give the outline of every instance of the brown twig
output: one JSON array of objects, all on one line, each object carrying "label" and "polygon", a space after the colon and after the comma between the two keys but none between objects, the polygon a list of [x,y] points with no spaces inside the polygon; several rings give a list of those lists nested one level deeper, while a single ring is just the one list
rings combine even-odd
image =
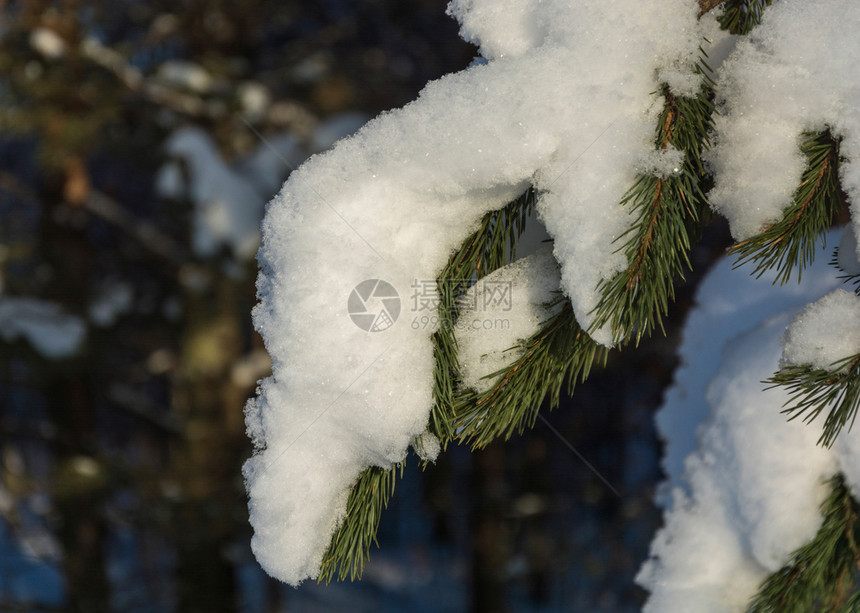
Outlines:
[{"label": "brown twig", "polygon": [[635,262],[630,266],[630,270],[634,271],[625,285],[629,291],[637,284],[642,275],[642,268],[648,252],[651,246],[656,225],[659,217],[663,185],[663,180],[658,178],[657,183],[656,192],[649,209],[647,225],[648,229],[637,250],[637,257]]},{"label": "brown twig", "polygon": [[699,9],[698,18],[700,18],[707,13],[719,5],[725,2],[727,0],[699,0]]},{"label": "brown twig", "polygon": [[[637,256],[635,261],[629,268],[631,274],[626,284],[627,289],[631,290],[638,282],[642,275],[642,267],[650,248],[661,208],[663,185],[663,178],[657,178],[656,192],[649,209],[648,215],[647,230],[637,250]],[[662,126],[662,137],[660,141],[660,148],[664,150],[668,148],[678,118],[675,102],[675,97],[667,90],[665,103],[666,113]]]}]

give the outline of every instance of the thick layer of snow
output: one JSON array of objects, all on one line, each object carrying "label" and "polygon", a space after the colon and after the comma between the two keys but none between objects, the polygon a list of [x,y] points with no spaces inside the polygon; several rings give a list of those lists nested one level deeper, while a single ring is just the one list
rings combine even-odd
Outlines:
[{"label": "thick layer of snow", "polygon": [[[177,200],[189,197],[194,207],[192,221],[192,246],[196,254],[205,257],[213,256],[223,246],[230,247],[235,257],[240,260],[250,259],[259,247],[261,222],[265,204],[278,190],[287,176],[309,156],[307,150],[322,151],[341,138],[351,135],[368,120],[365,114],[359,113],[343,113],[323,121],[310,135],[307,144],[289,132],[260,136],[261,141],[254,151],[232,164],[228,164],[222,157],[211,137],[202,129],[194,127],[180,127],[166,141],[165,150],[172,159],[160,168],[155,179],[156,190],[160,197]],[[187,165],[187,179],[183,175],[180,160]]]},{"label": "thick layer of snow", "polygon": [[[824,481],[842,471],[856,496],[860,491],[860,432],[843,430],[832,449],[816,446],[821,427],[787,419],[781,412],[788,395],[781,387],[765,391],[762,382],[786,362],[826,368],[835,360],[860,352],[860,306],[854,294],[838,288],[837,271],[824,267],[830,253],[821,252],[801,283],[777,287],[730,270],[724,261],[704,280],[686,326],[681,354],[683,363],[656,421],[666,444],[665,468],[668,476],[658,500],[667,508],[665,525],[652,544],[652,558],[645,564],[637,580],[652,593],[644,611],[743,612],[762,579],[786,563],[791,552],[811,539],[821,523],[818,507],[827,493]],[[832,0],[782,0],[766,10],[762,25],[741,41],[722,67],[717,81],[722,113],[716,118],[717,144],[709,159],[717,181],[709,196],[715,209],[728,216],[735,239],[746,239],[781,217],[800,182],[805,161],[799,150],[803,132],[829,129],[842,140],[841,182],[851,201],[856,230],[860,186],[860,114],[856,102],[860,80],[855,64],[860,51],[856,34],[860,21],[860,7]],[[840,246],[840,262],[850,273],[856,267],[856,241],[849,228]],[[827,237],[831,248],[836,242],[835,232]]]},{"label": "thick layer of snow", "polygon": [[[255,555],[269,573],[293,584],[316,575],[331,534],[342,519],[349,490],[365,466],[386,466],[401,459],[412,441],[424,431],[432,404],[432,327],[413,329],[409,312],[383,332],[368,332],[352,322],[346,304],[353,288],[367,279],[380,279],[394,287],[404,302],[414,281],[433,281],[449,257],[488,211],[500,207],[532,183],[543,193],[537,211],[554,241],[563,287],[582,326],[588,327],[597,298],[596,285],[624,267],[626,261],[613,242],[630,226],[629,212],[618,204],[635,177],[636,167],[653,148],[654,125],[660,110],[658,68],[684,71],[696,61],[701,38],[696,19],[697,3],[686,0],[632,1],[581,1],[472,0],[451,5],[466,39],[478,41],[490,61],[429,84],[415,102],[371,121],[354,137],[339,142],[332,151],[313,157],[293,175],[267,210],[260,253],[259,304],[253,317],[273,359],[273,376],[265,381],[247,410],[248,430],[259,451],[245,465]],[[608,328],[595,332],[597,342],[612,344]],[[391,307],[380,299],[366,305],[373,313]]]},{"label": "thick layer of snow", "polygon": [[[789,422],[781,412],[788,395],[780,388],[764,391],[763,381],[779,368],[784,331],[803,303],[816,299],[840,283],[825,266],[829,253],[823,250],[800,286],[775,287],[750,277],[745,269],[730,271],[730,262],[724,259],[705,279],[697,295],[697,306],[688,318],[681,350],[683,365],[657,419],[662,436],[667,439],[667,481],[660,501],[667,507],[665,525],[652,543],[652,558],[642,568],[637,580],[652,593],[645,612],[676,611],[722,613],[743,611],[764,577],[786,563],[791,552],[812,538],[820,525],[819,507],[827,493],[825,480],[842,470],[855,494],[860,491],[856,458],[860,457],[860,431],[843,431],[832,450],[815,445],[821,429],[798,420]],[[832,246],[837,236],[835,232],[828,236]]]},{"label": "thick layer of snow", "polygon": [[813,368],[831,370],[835,362],[860,353],[860,298],[851,291],[838,289],[810,305],[792,321],[784,340],[783,362],[787,364],[798,365],[808,365]]},{"label": "thick layer of snow", "polygon": [[815,260],[798,284],[773,285],[770,277],[755,278],[749,265],[733,270],[734,260],[727,258],[720,260],[702,281],[697,293],[696,306],[687,317],[679,350],[680,364],[674,375],[674,383],[666,392],[662,408],[656,415],[657,428],[665,443],[663,465],[667,480],[663,487],[662,504],[670,503],[669,492],[680,485],[685,460],[697,447],[696,431],[712,409],[705,399],[707,386],[714,379],[722,359],[723,349],[729,340],[744,334],[768,318],[784,311],[800,309],[809,302],[818,299],[839,286],[838,271],[827,264],[831,252],[839,237],[839,233],[831,232],[827,237],[827,246],[820,249]]},{"label": "thick layer of snow", "polygon": [[855,224],[860,223],[860,163],[860,107],[857,103],[860,77],[856,62],[860,54],[860,4],[838,0],[780,0],[766,10],[761,24],[742,40],[720,71],[717,91],[722,102],[716,125],[718,136],[711,160],[717,183],[709,195],[713,208],[729,217],[733,236],[740,241],[756,234],[766,225],[780,219],[785,208],[790,205],[806,164],[799,147],[803,132],[822,130],[829,126],[835,135],[842,136],[841,153],[849,160],[841,166],[842,185],[853,204]]},{"label": "thick layer of snow", "polygon": [[461,315],[455,331],[463,384],[480,392],[490,390],[498,378],[485,378],[511,364],[526,351],[519,341],[527,339],[539,330],[540,324],[550,318],[552,311],[544,306],[552,300],[561,283],[557,265],[549,247],[544,247],[541,251],[519,260],[484,277],[466,293],[462,300]]}]

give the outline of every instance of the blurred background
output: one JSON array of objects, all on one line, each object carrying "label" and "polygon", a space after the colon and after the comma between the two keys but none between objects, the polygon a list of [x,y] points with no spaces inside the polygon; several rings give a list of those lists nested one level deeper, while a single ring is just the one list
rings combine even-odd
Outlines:
[{"label": "blurred background", "polygon": [[[244,432],[243,404],[269,369],[268,357],[249,320],[255,297],[257,229],[265,205],[294,167],[381,112],[410,102],[427,81],[468,66],[477,50],[460,40],[442,0],[171,0],[0,0],[0,611],[166,611],[637,611],[644,595],[632,582],[660,518],[650,500],[660,476],[659,448],[650,419],[673,369],[675,333],[617,357],[548,417],[556,429],[622,493],[619,498],[546,426],[475,453],[453,447],[424,473],[410,462],[380,526],[379,542],[361,582],[288,588],[268,578],[252,559],[241,464],[252,450]],[[700,265],[712,258],[712,248],[694,254]],[[681,290],[682,311],[690,286]]]}]

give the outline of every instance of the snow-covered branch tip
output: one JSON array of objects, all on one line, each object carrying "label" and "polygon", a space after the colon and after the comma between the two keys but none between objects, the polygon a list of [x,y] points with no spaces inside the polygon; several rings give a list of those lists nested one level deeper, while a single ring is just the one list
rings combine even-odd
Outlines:
[{"label": "snow-covered branch tip", "polygon": [[791,396],[783,411],[791,419],[802,418],[804,422],[811,423],[823,412],[827,412],[819,444],[829,447],[835,442],[836,438],[846,425],[850,427],[855,420],[860,403],[860,355],[853,355],[842,359],[833,364],[831,369],[818,369],[807,366],[785,366],[764,382],[774,386],[783,386]]},{"label": "snow-covered branch tip", "polygon": [[518,357],[503,368],[484,374],[487,382],[480,390],[466,389],[458,396],[455,414],[459,439],[478,450],[499,437],[507,438],[534,426],[538,411],[547,403],[550,409],[558,406],[562,389],[570,394],[577,383],[586,379],[595,362],[605,363],[608,351],[596,343],[580,328],[568,303],[561,298],[550,307],[558,312],[549,319],[523,344]]},{"label": "snow-covered branch tip", "polygon": [[860,524],[858,520],[860,508],[841,474],[828,481],[829,495],[821,506],[823,522],[814,538],[807,544],[793,552],[790,557],[791,561],[766,579],[750,605],[747,613],[807,613],[811,611],[831,611],[841,613],[855,613],[860,605],[860,592],[856,592],[860,562]]},{"label": "snow-covered branch tip", "polygon": [[626,256],[627,266],[610,280],[602,280],[598,286],[602,296],[594,311],[593,330],[608,325],[613,331],[615,344],[621,344],[632,338],[636,344],[656,327],[663,331],[663,318],[674,299],[674,285],[690,267],[689,254],[697,234],[707,218],[707,203],[701,186],[706,176],[702,161],[703,154],[709,145],[709,132],[713,126],[712,81],[706,75],[706,67],[701,63],[697,70],[703,79],[696,95],[678,96],[666,85],[662,88],[663,110],[657,122],[654,158],[637,178],[622,200],[622,204],[633,211],[637,221],[617,240],[621,245],[617,250]]},{"label": "snow-covered branch tip", "polygon": [[756,264],[754,274],[760,275],[772,271],[776,271],[775,282],[783,284],[789,281],[794,271],[800,276],[804,268],[812,261],[818,244],[839,214],[842,206],[841,191],[839,183],[839,140],[828,131],[815,134],[806,134],[801,150],[807,161],[807,167],[797,188],[792,205],[786,209],[781,219],[754,236],[735,244],[730,251],[737,256],[737,266],[749,261]]},{"label": "snow-covered branch tip", "polygon": [[[426,462],[456,436],[478,446],[531,425],[543,401],[557,402],[562,386],[576,384],[609,349],[660,324],[705,212],[705,190],[714,210],[726,215],[740,250],[763,241],[765,266],[803,267],[837,204],[840,186],[850,202],[860,202],[860,137],[856,101],[857,8],[835,0],[782,0],[763,13],[767,0],[728,0],[700,20],[703,4],[689,0],[582,2],[509,0],[453,0],[448,9],[486,60],[428,85],[416,102],[378,118],[295,172],[265,213],[255,321],[272,357],[273,372],[247,407],[248,430],[258,452],[245,464],[255,555],[269,573],[289,583],[359,575],[396,475],[411,448]],[[749,410],[756,403],[734,403],[735,381],[761,396],[761,381],[776,369],[780,335],[791,317],[783,313],[732,347],[738,362],[720,367],[733,390],[713,385],[716,416],[702,439],[703,451],[689,460],[691,497],[680,492],[644,582],[654,591],[652,611],[680,610],[692,597],[676,587],[705,581],[694,602],[748,602],[765,570],[775,570],[816,531],[818,485],[848,463],[851,449],[815,447],[811,430],[778,414],[784,393],[773,411]],[[514,248],[525,217],[507,206],[531,186],[533,207],[552,240],[552,247],[515,261]],[[738,545],[719,561],[688,552],[690,531],[704,516],[716,546]],[[502,334],[484,334],[464,316],[467,304],[486,306],[488,321],[509,306],[511,326]],[[717,73],[700,68],[700,49],[736,44]],[[747,493],[761,491],[761,474],[792,473],[792,480],[753,501]],[[424,286],[435,305],[424,320],[404,298]],[[511,288],[515,301],[481,300],[490,284]],[[799,152],[800,134],[829,129],[831,136]],[[860,354],[860,347],[838,347],[826,361]],[[801,518],[769,517],[789,502]],[[767,456],[774,439],[796,453]],[[751,32],[739,41],[719,29],[718,22],[733,32]],[[815,367],[815,363],[785,356],[786,364]],[[713,472],[744,468],[730,480]],[[768,243],[762,227],[783,236]],[[740,508],[740,528],[727,518]],[[739,575],[744,585],[727,587]]]},{"label": "snow-covered branch tip", "polygon": [[[624,268],[626,259],[612,243],[635,221],[620,202],[636,175],[636,167],[653,149],[653,126],[661,111],[652,94],[660,89],[660,68],[688,87],[698,87],[702,77],[694,72],[702,37],[697,20],[698,4],[689,0],[623,1],[610,6],[601,1],[531,3],[524,0],[454,0],[448,9],[461,23],[463,37],[478,44],[486,62],[429,84],[414,103],[375,119],[357,134],[297,169],[267,209],[260,252],[259,303],[253,317],[272,357],[273,376],[261,383],[258,397],[247,405],[248,430],[259,451],[245,465],[255,556],[269,573],[292,584],[317,577],[334,533],[344,522],[351,490],[369,467],[385,469],[403,461],[408,449],[429,430],[449,438],[448,414],[432,420],[438,398],[451,396],[450,380],[436,378],[438,320],[425,328],[403,299],[415,284],[433,286],[450,258],[490,212],[499,210],[533,184],[536,191],[538,213],[553,241],[553,252],[499,273],[530,292],[530,271],[546,271],[556,285],[520,302],[520,338],[528,338],[539,329],[542,305],[552,290],[563,289],[578,327],[589,330],[598,296],[596,285]],[[384,331],[363,329],[343,306],[352,294],[359,309],[367,280],[385,281],[386,293],[379,301],[400,302],[399,318],[388,315]],[[609,328],[591,331],[587,343],[612,344]],[[457,339],[458,348],[468,344],[467,335]]]},{"label": "snow-covered branch tip", "polygon": [[852,292],[838,289],[811,304],[792,321],[785,334],[781,367],[766,383],[783,387],[789,395],[783,411],[792,419],[799,418],[808,423],[813,421],[821,414],[827,412],[819,444],[830,447],[844,428],[852,426],[860,406],[860,298]]}]

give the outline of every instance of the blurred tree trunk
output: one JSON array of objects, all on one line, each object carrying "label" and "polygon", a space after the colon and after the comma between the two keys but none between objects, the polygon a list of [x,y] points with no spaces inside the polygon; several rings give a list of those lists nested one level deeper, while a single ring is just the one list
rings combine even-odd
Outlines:
[{"label": "blurred tree trunk", "polygon": [[85,373],[70,373],[67,377],[58,378],[49,386],[48,401],[52,422],[70,446],[63,445],[56,454],[53,484],[55,506],[59,516],[58,535],[63,553],[63,565],[66,581],[68,611],[76,613],[109,611],[109,586],[107,578],[104,549],[107,533],[102,501],[104,482],[97,462],[89,456],[74,450],[79,445],[85,448],[92,440],[92,398],[88,384],[83,380]]},{"label": "blurred tree trunk", "polygon": [[[67,610],[76,613],[109,611],[110,592],[105,565],[104,547],[107,531],[102,502],[106,483],[104,472],[93,455],[96,443],[95,416],[92,388],[85,361],[75,359],[57,363],[44,361],[48,381],[47,394],[50,421],[58,434],[52,488],[59,518],[57,534],[61,543],[67,594]],[[73,312],[85,312],[90,270],[91,251],[84,227],[56,222],[57,214],[46,215],[43,238],[50,268],[51,282],[56,299]],[[70,209],[55,193],[53,200],[60,203],[52,209]],[[71,214],[82,214],[71,209]]]},{"label": "blurred tree trunk", "polygon": [[212,288],[199,294],[189,294],[186,301],[186,322],[179,377],[173,401],[185,424],[185,436],[173,455],[173,465],[184,496],[177,511],[177,530],[179,610],[186,612],[234,611],[238,610],[235,561],[229,553],[235,545],[237,519],[246,513],[240,475],[235,471],[245,451],[242,393],[231,379],[231,368],[242,353],[242,327],[247,325],[248,306],[237,301],[237,297],[253,296],[253,291],[221,275],[212,280]]}]

